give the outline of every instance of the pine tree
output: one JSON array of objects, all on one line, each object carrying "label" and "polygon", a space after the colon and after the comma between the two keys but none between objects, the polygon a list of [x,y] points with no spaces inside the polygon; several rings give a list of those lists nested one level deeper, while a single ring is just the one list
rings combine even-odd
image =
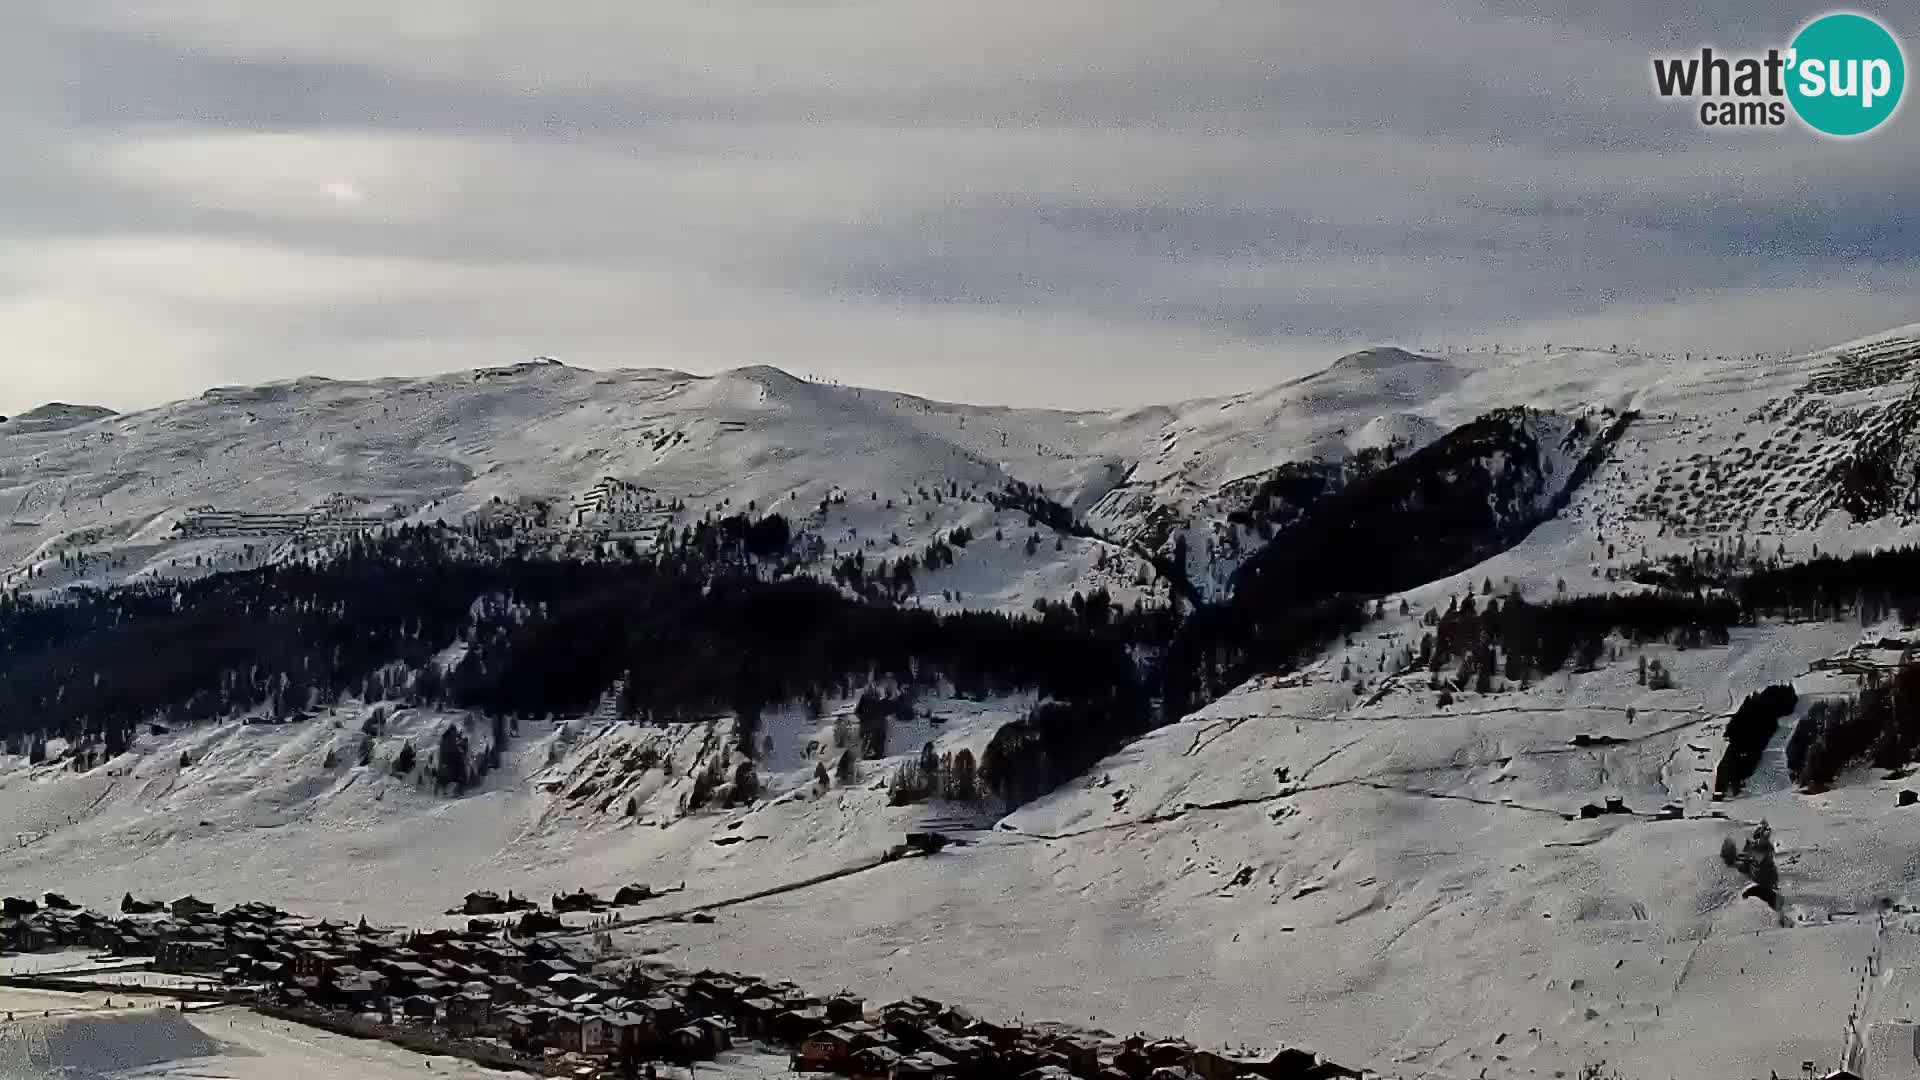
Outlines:
[{"label": "pine tree", "polygon": [[949,770],[946,797],[955,801],[972,802],[977,800],[979,794],[978,771],[975,758],[970,749],[963,747],[953,754]]},{"label": "pine tree", "polygon": [[436,757],[434,779],[437,785],[463,788],[470,779],[470,767],[467,740],[458,726],[449,724],[442,732]]}]

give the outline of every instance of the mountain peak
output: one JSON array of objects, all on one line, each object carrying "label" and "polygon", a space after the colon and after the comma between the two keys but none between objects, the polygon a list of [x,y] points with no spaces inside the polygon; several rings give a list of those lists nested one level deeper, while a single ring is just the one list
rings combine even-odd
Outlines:
[{"label": "mountain peak", "polygon": [[83,424],[119,415],[115,410],[101,406],[71,404],[60,402],[51,402],[16,415],[9,419],[0,416],[0,422],[15,430],[54,430]]},{"label": "mountain peak", "polygon": [[1350,369],[1359,368],[1376,370],[1411,365],[1443,363],[1440,358],[1414,353],[1392,346],[1378,346],[1347,354],[1334,361],[1330,369]]}]

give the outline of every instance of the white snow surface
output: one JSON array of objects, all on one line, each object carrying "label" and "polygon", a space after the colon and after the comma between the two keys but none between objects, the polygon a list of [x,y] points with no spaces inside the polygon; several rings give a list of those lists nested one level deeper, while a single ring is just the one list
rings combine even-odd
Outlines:
[{"label": "white snow surface", "polygon": [[[983,498],[1014,480],[1041,489],[1122,545],[1167,540],[1166,519],[1225,534],[1228,507],[1210,503],[1223,486],[1291,461],[1341,458],[1364,447],[1416,448],[1492,408],[1519,404],[1576,415],[1624,403],[1673,368],[1666,359],[1589,350],[1425,357],[1386,348],[1343,357],[1323,372],[1260,392],[1111,412],[1071,412],[948,404],[886,391],[809,383],[764,365],[703,377],[665,370],[585,371],[546,361],[428,378],[346,382],[309,378],[251,388],[216,388],[196,399],[120,416],[65,405],[0,423],[0,585],[49,587],[247,566],[318,543],[344,522],[461,520],[545,501],[560,522],[642,539],[710,513],[781,512],[821,538],[827,550],[894,558],[966,524],[978,539],[953,566],[918,583],[926,603],[1009,610],[1104,583],[1123,603],[1166,596],[1138,555],[1079,537],[1025,555],[1025,514],[994,511]],[[205,513],[312,516],[314,527],[295,532],[254,519],[213,529]],[[676,516],[653,507],[675,499],[685,506]]]},{"label": "white snow surface", "polygon": [[[1820,796],[1794,790],[1773,747],[1745,795],[1716,804],[1705,793],[1736,701],[1772,683],[1793,682],[1805,702],[1855,687],[1812,666],[1888,629],[1837,624],[1742,627],[1728,646],[1686,650],[1621,643],[1600,669],[1440,703],[1422,678],[1391,678],[1421,613],[1487,581],[1534,597],[1632,587],[1606,575],[1648,555],[1746,543],[1799,556],[1911,540],[1913,526],[1895,517],[1864,524],[1821,502],[1820,479],[1851,431],[1915,392],[1911,358],[1856,378],[1860,351],[1920,356],[1914,327],[1807,357],[1692,361],[1584,350],[1437,357],[1374,349],[1267,392],[1108,414],[955,407],[890,393],[806,384],[768,368],[700,378],[669,372],[584,372],[551,365],[366,385],[307,380],[46,430],[0,432],[0,562],[62,582],[61,548],[120,552],[123,574],[173,572],[187,551],[245,557],[236,538],[178,541],[167,532],[190,507],[301,511],[345,492],[362,512],[450,518],[518,497],[572,499],[610,475],[688,501],[691,515],[725,506],[808,512],[832,490],[848,500],[808,526],[844,548],[939,513],[992,537],[984,502],[924,504],[917,487],[1035,482],[1122,540],[1164,506],[1205,523],[1220,485],[1304,456],[1426,440],[1497,405],[1640,411],[1613,454],[1559,515],[1481,566],[1387,599],[1387,614],[1295,676],[1257,681],[1116,753],[1080,781],[996,822],[990,808],[886,805],[885,779],[923,744],[975,750],[1032,701],[929,698],[852,785],[813,781],[848,702],[768,714],[767,794],[753,805],[680,814],[678,801],[706,757],[732,741],[731,721],[651,729],[585,716],[523,729],[481,788],[453,798],[390,773],[402,741],[427,754],[444,725],[484,720],[414,710],[392,716],[364,767],[356,756],[369,706],[350,702],[299,725],[225,725],[139,739],[132,752],[85,776],[0,757],[0,893],[55,891],[100,907],[135,894],[271,901],[312,916],[428,923],[475,887],[546,894],[636,881],[673,890],[625,914],[645,917],[723,903],[711,925],[656,921],[620,931],[626,948],[867,994],[927,993],[986,1013],[1311,1050],[1396,1077],[1552,1077],[1601,1061],[1630,1078],[1795,1075],[1804,1059],[1877,1077],[1913,1075],[1920,979],[1920,811],[1894,805],[1901,782],[1863,771]],[[974,564],[959,603],[1013,608],[1093,574],[1090,546],[1026,561],[1010,520],[997,557]],[[1784,911],[1752,899],[1717,851],[1764,819],[1774,827]],[[930,859],[880,860],[906,829],[958,815],[992,827]],[[1635,681],[1639,655],[1665,663],[1677,685],[1653,691]],[[1611,795],[1634,812],[1582,821],[1578,808]],[[1338,679],[1343,663],[1368,678],[1365,696]]]},{"label": "white snow surface", "polygon": [[[0,1023],[0,1080],[205,1080],[211,1076],[239,1080],[422,1080],[433,1077],[461,1080],[504,1080],[525,1075],[488,1069],[458,1058],[418,1054],[377,1041],[350,1038],[232,1008],[184,1013],[152,1005],[130,1008],[124,998],[110,1009],[97,1000],[83,1002],[83,1010],[73,1009],[72,995],[52,995],[62,999],[51,1007],[69,1010],[46,1018],[36,1014]],[[786,1072],[786,1059],[759,1050],[741,1050],[700,1066],[699,1075],[717,1080],[749,1080]],[[666,1068],[662,1077],[686,1076],[685,1070]],[[0,1004],[39,1007],[40,1001],[13,1001]]]}]

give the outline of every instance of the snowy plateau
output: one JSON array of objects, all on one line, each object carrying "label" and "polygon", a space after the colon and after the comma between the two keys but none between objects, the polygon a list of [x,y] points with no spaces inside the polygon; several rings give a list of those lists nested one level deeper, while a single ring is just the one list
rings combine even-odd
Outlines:
[{"label": "snowy plateau", "polygon": [[[892,998],[920,992],[994,1016],[1185,1036],[1205,1045],[1299,1046],[1390,1077],[1573,1077],[1598,1062],[1628,1078],[1763,1076],[1846,1066],[1872,1080],[1920,1072],[1920,808],[1897,805],[1904,782],[1861,762],[1816,791],[1790,777],[1786,743],[1811,707],[1852,695],[1903,634],[1899,618],[1761,619],[1694,646],[1613,638],[1600,660],[1489,688],[1447,687],[1408,662],[1428,614],[1470,595],[1555,600],[1648,591],[1644,568],[1738,549],[1790,563],[1920,540],[1920,326],[1801,356],[1678,357],[1583,347],[1425,355],[1383,348],[1343,357],[1318,374],[1237,396],[1099,413],[974,406],[801,380],[767,366],[702,377],[666,370],[588,371],[546,361],[431,378],[232,387],[139,413],[55,405],[0,422],[0,587],[33,597],[321,559],[352,534],[432,522],[518,529],[551,542],[642,548],[717,514],[783,514],[809,554],[796,572],[827,580],[841,555],[896,560],[962,528],[973,537],[947,566],[919,573],[909,605],[1015,614],[1102,588],[1128,608],[1217,604],[1326,500],[1420,461],[1407,501],[1473,468],[1496,477],[1491,530],[1442,573],[1379,590],[1367,624],[1292,670],[1255,676],[1123,746],[1076,779],[1025,805],[890,805],[885,780],[924,746],[976,754],[1036,703],[1032,695],[925,695],[854,784],[819,785],[815,768],[856,705],[851,698],[767,711],[758,799],[687,814],[681,798],[734,723],[635,725],[606,707],[523,725],[484,780],[458,797],[436,794],[383,766],[404,742],[426,747],[451,722],[486,737],[486,719],[343,698],[297,722],[173,725],[84,772],[0,754],[0,894],[56,892],[105,908],[125,893],[269,901],[309,916],[429,925],[470,888],[546,894],[639,881],[673,889],[636,909],[641,916],[714,906],[712,923],[649,921],[614,935],[627,952]],[[288,1032],[182,1019],[142,1032],[164,1046],[136,1071],[203,1056],[208,1039],[286,1064],[275,1076],[408,1076],[392,1051],[290,1047]],[[1798,699],[1738,795],[1714,797],[1729,719],[1748,694],[1790,683]],[[1772,903],[1719,854],[1767,822],[1778,858]],[[883,860],[887,847],[929,820],[964,822],[973,842],[925,859]],[[1357,520],[1376,546],[1446,547],[1414,528],[1394,535],[1395,503]],[[356,763],[367,730],[376,764]]]}]

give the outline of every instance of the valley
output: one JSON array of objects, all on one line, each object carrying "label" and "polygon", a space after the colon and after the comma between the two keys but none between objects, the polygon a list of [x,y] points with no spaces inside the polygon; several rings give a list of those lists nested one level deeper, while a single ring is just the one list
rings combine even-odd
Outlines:
[{"label": "valley", "polygon": [[[93,729],[53,731],[31,751],[32,717],[0,714],[15,739],[0,760],[0,894],[63,888],[95,904],[132,892],[263,900],[332,919],[427,924],[469,888],[534,895],[642,881],[669,888],[607,928],[622,952],[900,998],[922,993],[1011,1018],[1186,1034],[1201,1044],[1300,1045],[1389,1077],[1570,1077],[1595,1064],[1626,1077],[1790,1074],[1803,1060],[1877,1079],[1911,1069],[1920,948],[1920,808],[1900,805],[1908,774],[1864,752],[1817,785],[1790,744],[1823,735],[1816,704],[1854,701],[1919,653],[1903,596],[1790,582],[1790,569],[1913,543],[1919,343],[1909,329],[1793,359],[1638,356],[1596,349],[1435,356],[1372,349],[1294,383],[1233,397],[1098,414],[992,409],[805,382],[763,367],[710,377],[528,365],[426,380],[276,384],[126,416],[65,415],[0,425],[0,556],[18,604],[69,604],[67,589],[253,578],[269,601],[405,528],[514,568],[494,589],[517,600],[342,687],[155,722],[108,749]],[[664,692],[568,669],[537,635],[630,563],[684,555],[737,517],[740,551],[719,542],[727,580],[806,579],[871,609],[954,617],[939,632],[979,647],[963,611],[1022,617],[1061,604],[1057,632],[1128,656],[1141,699],[1162,707],[1165,668],[1194,659],[1194,703],[1101,735],[1091,766],[1008,785],[1010,747],[1052,761],[1040,710],[1073,695],[848,660],[811,695],[708,708],[706,684]],[[1735,795],[1714,797],[1730,721],[1747,697],[1790,686],[1793,701]],[[1359,617],[1283,664],[1253,646],[1303,598],[1352,599]],[[502,670],[548,662],[577,708],[505,696]],[[1766,823],[1778,872],[1770,895],[1719,855]],[[929,858],[885,859],[902,835],[934,821],[972,841]],[[1117,629],[1084,615],[1097,590],[1119,611],[1169,611],[1175,630]],[[654,648],[667,671],[681,654],[637,638],[606,657],[610,674]],[[748,641],[700,595],[687,624]],[[843,572],[912,558],[907,586]],[[787,532],[756,555],[745,531],[777,515]],[[440,777],[451,742],[488,768]],[[595,567],[575,585],[546,560]],[[1207,617],[1228,626],[1217,639],[1189,634]],[[458,691],[423,687],[428,666]]]}]

